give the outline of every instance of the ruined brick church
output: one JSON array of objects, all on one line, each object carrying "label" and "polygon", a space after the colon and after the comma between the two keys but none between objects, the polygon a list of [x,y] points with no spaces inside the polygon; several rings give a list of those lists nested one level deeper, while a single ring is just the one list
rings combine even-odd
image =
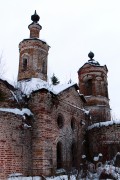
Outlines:
[{"label": "ruined brick church", "polygon": [[28,27],[30,31],[30,37],[21,41],[19,45],[19,61],[18,86],[14,87],[5,80],[0,79],[0,179],[3,180],[7,178],[10,174],[17,173],[21,173],[25,176],[42,176],[40,175],[48,176],[56,172],[57,169],[66,168],[69,166],[74,167],[80,164],[82,155],[86,155],[87,158],[92,161],[93,157],[101,153],[103,156],[104,161],[113,158],[116,153],[120,150],[120,124],[116,121],[111,121],[110,107],[109,102],[108,91],[107,74],[108,70],[106,65],[102,67],[98,62],[94,60],[94,55],[91,51],[88,55],[89,59],[78,71],[78,77],[79,83],[77,84],[72,82],[65,84],[52,85],[47,82],[47,64],[49,45],[44,41],[40,39],[40,33],[42,26],[38,23],[40,18],[35,11],[34,15],[31,16],[32,23]]}]

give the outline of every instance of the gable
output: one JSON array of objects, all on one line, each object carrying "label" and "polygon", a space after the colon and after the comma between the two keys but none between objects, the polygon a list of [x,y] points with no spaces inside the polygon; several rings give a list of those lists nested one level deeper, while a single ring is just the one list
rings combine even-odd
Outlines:
[{"label": "gable", "polygon": [[77,90],[75,86],[74,86],[70,87],[71,88],[64,90],[66,91],[62,91],[59,95],[59,98],[63,100],[65,101],[63,102],[67,102],[74,105],[83,107],[84,102]]}]

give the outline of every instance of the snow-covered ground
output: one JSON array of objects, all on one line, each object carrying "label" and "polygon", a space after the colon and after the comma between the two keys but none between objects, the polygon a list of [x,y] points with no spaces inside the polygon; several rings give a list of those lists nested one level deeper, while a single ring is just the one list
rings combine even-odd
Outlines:
[{"label": "snow-covered ground", "polygon": [[[117,153],[114,158],[110,161],[106,161],[106,162],[104,165],[101,161],[100,162],[98,158],[94,158],[94,161],[95,163],[88,162],[85,155],[83,155],[83,159],[85,159],[81,165],[80,163],[80,170],[72,169],[74,170],[70,171],[69,172],[64,169],[60,169],[56,171],[57,175],[58,173],[60,174],[55,176],[49,177],[37,177],[39,176],[33,177],[22,177],[24,176],[20,173],[16,173],[10,174],[8,179],[6,180],[44,180],[69,180],[94,180],[105,179],[109,179],[120,180],[120,167],[116,167],[114,166],[119,166],[119,163],[118,163],[120,159],[120,152],[117,152]],[[99,156],[102,156],[101,152],[100,154],[99,152]],[[61,173],[63,174],[63,173],[67,175],[61,175]],[[68,177],[69,175],[69,179]]]},{"label": "snow-covered ground", "polygon": [[37,177],[18,177],[20,176],[16,177],[13,176],[13,177],[8,178],[8,180],[41,180],[41,177],[35,176]]},{"label": "snow-covered ground", "polygon": [[[41,180],[41,177],[10,177],[12,178],[8,178],[8,180]],[[61,176],[51,177],[47,177],[46,180],[68,180],[68,176],[67,175],[63,175]],[[75,176],[71,176],[70,179],[72,180],[76,180]]]},{"label": "snow-covered ground", "polygon": [[[120,180],[120,168],[116,167],[115,166],[106,164],[107,165],[102,166],[98,168],[97,169],[95,172],[90,172],[89,170],[85,171],[87,172],[86,175],[87,173],[86,177],[82,177],[81,173],[81,171],[77,180],[99,180],[101,174],[103,173],[109,176],[109,175],[113,177],[112,179]],[[23,177],[21,176],[15,177],[17,175],[16,173],[14,177],[14,175],[13,176],[8,178],[8,180],[41,180],[42,178],[37,176],[35,177]],[[49,177],[43,178],[46,180],[68,180],[68,176],[66,175],[62,175],[60,176]],[[76,180],[76,175],[71,175],[70,178],[70,180]],[[106,179],[110,179],[112,178],[108,178]]]}]

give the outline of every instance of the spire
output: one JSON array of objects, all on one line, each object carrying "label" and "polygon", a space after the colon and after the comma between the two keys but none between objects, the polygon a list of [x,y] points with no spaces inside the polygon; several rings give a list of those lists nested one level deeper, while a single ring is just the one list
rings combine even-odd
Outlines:
[{"label": "spire", "polygon": [[32,19],[33,23],[37,23],[38,22],[40,18],[38,14],[37,16],[36,9],[35,12],[31,17],[31,21]]}]

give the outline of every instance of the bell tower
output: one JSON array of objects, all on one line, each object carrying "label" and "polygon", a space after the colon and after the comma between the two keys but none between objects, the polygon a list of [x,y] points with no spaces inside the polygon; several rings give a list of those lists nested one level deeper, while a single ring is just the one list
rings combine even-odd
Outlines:
[{"label": "bell tower", "polygon": [[18,80],[20,80],[32,78],[40,78],[43,80],[47,81],[47,60],[49,48],[48,44],[44,41],[40,39],[40,32],[42,28],[42,27],[38,22],[40,18],[35,11],[35,12],[31,17],[32,22],[28,27],[28,28],[30,31],[30,36],[28,39],[24,39],[24,40],[20,42],[19,47],[19,54],[20,52],[19,59],[19,67]]},{"label": "bell tower", "polygon": [[108,92],[108,87],[107,76],[108,70],[106,65],[102,66],[98,62],[93,59],[94,57],[94,53],[90,52],[88,55],[89,59],[90,58],[87,63],[84,64],[78,71],[79,85],[80,93],[84,94],[87,101],[86,106],[86,110],[87,108],[90,112],[90,116],[91,116],[88,123],[89,125],[93,123],[97,123],[105,121],[111,120],[110,110]]}]

